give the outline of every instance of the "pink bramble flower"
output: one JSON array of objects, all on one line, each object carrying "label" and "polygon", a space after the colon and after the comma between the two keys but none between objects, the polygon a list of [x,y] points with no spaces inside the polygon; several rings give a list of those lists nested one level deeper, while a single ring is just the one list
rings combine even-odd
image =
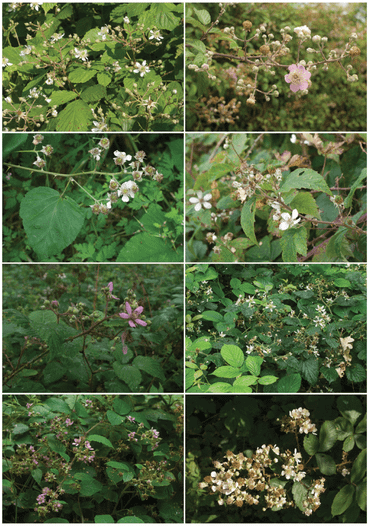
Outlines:
[{"label": "pink bramble flower", "polygon": [[113,288],[113,282],[109,282],[108,284],[110,295],[110,297],[114,299],[118,300],[120,299],[112,294]]},{"label": "pink bramble flower", "polygon": [[290,73],[285,76],[285,81],[290,84],[290,89],[295,93],[300,90],[306,90],[309,85],[309,80],[312,74],[303,67],[305,66],[293,64],[288,67]]},{"label": "pink bramble flower", "polygon": [[125,346],[125,341],[127,336],[127,332],[123,332],[121,336],[121,340],[123,348],[122,349],[123,355],[126,355],[128,351],[128,348],[126,344]]},{"label": "pink bramble flower", "polygon": [[137,323],[138,324],[142,326],[147,326],[147,323],[139,318],[139,316],[143,311],[144,307],[140,306],[133,311],[129,303],[127,301],[125,304],[127,313],[121,313],[118,315],[122,318],[127,319],[130,326],[130,327],[135,328]]}]

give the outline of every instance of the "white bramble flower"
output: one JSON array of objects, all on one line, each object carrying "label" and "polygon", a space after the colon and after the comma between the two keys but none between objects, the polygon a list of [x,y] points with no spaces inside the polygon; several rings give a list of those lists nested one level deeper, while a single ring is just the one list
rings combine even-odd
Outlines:
[{"label": "white bramble flower", "polygon": [[88,58],[88,50],[79,50],[78,48],[74,48],[75,58],[78,58],[82,60],[82,61],[86,61]]},{"label": "white bramble flower", "polygon": [[208,193],[203,196],[203,193],[200,191],[197,192],[197,197],[192,197],[189,199],[190,203],[195,204],[194,208],[197,212],[201,210],[202,206],[206,209],[210,209],[212,206],[210,202],[208,201],[212,199],[212,194]]},{"label": "white bramble flower", "polygon": [[155,31],[151,30],[150,29],[150,33],[149,40],[154,39],[156,39],[158,41],[162,40],[164,38],[160,35],[160,31],[158,30]]},{"label": "white bramble flower", "polygon": [[129,24],[130,22],[129,18],[126,16],[123,18],[124,23]]},{"label": "white bramble flower", "polygon": [[11,66],[13,65],[9,60],[8,58],[4,57],[2,59],[2,67]]},{"label": "white bramble flower", "polygon": [[114,152],[114,156],[116,156],[114,159],[115,164],[118,165],[122,165],[127,161],[131,161],[132,157],[131,155],[128,155],[124,152],[119,152],[118,150]]},{"label": "white bramble flower", "polygon": [[311,35],[311,30],[305,25],[303,26],[301,26],[294,29],[294,31],[300,39],[301,38],[309,38]]},{"label": "white bramble flower", "polygon": [[36,161],[33,162],[33,164],[35,164],[38,168],[42,169],[46,164],[46,163],[43,159],[38,156],[37,157]]},{"label": "white bramble flower", "polygon": [[30,54],[32,51],[32,47],[30,45],[26,45],[22,51],[20,52],[20,56],[24,56]]},{"label": "white bramble flower", "polygon": [[135,193],[139,190],[139,188],[136,183],[132,180],[131,180],[122,184],[119,191],[119,195],[122,195],[122,201],[125,202],[129,202],[129,198],[133,198],[135,197]]},{"label": "white bramble flower", "polygon": [[39,144],[40,143],[44,140],[44,136],[40,134],[35,134],[37,135],[34,135],[32,143],[35,145]]},{"label": "white bramble flower", "polygon": [[299,214],[297,209],[293,209],[291,217],[289,213],[282,213],[281,216],[283,220],[280,224],[279,227],[280,230],[286,230],[300,222],[300,218],[298,218]]},{"label": "white bramble flower", "polygon": [[107,25],[106,24],[103,28],[102,26],[99,33],[98,31],[98,35],[102,37],[102,40],[106,40],[107,35],[109,34],[109,29]]},{"label": "white bramble flower", "polygon": [[96,126],[90,131],[95,132],[99,132],[104,131],[107,129],[107,125],[104,121],[104,119],[102,119],[102,122],[94,121],[93,120],[93,124]]},{"label": "white bramble flower", "polygon": [[135,73],[140,73],[140,76],[143,77],[146,73],[150,72],[150,70],[148,66],[146,64],[146,60],[144,60],[141,65],[139,62],[136,62],[135,64],[135,68],[137,68],[132,71]]},{"label": "white bramble flower", "polygon": [[54,33],[50,39],[50,42],[53,43],[59,40],[64,37],[64,33],[62,34],[58,33]]},{"label": "white bramble flower", "polygon": [[100,159],[101,149],[97,147],[90,149],[89,151],[95,160],[99,161]]},{"label": "white bramble flower", "polygon": [[38,11],[39,10],[39,6],[42,5],[43,2],[41,0],[38,0],[30,2],[30,7],[34,10]]}]

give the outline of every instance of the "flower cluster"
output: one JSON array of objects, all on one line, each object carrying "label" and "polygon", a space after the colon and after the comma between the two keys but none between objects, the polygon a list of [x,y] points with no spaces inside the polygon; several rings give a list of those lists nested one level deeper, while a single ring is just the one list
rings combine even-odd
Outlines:
[{"label": "flower cluster", "polygon": [[318,314],[313,320],[314,324],[315,322],[315,327],[319,327],[322,329],[324,329],[328,323],[329,324],[331,322],[331,318],[330,317],[326,312],[326,310],[324,306],[317,305],[316,310]]},{"label": "flower cluster", "polygon": [[42,489],[42,493],[38,495],[36,499],[37,505],[33,510],[38,513],[40,517],[44,517],[50,512],[58,512],[62,509],[63,505],[59,500],[59,496],[65,492],[59,485],[56,490],[50,489],[49,487],[45,487]]},{"label": "flower cluster", "polygon": [[289,416],[284,416],[282,422],[281,426],[281,430],[287,433],[310,434],[317,435],[317,430],[316,425],[311,422],[310,417],[309,419],[310,414],[309,410],[300,407],[300,408],[289,411]]},{"label": "flower cluster", "polygon": [[[115,150],[113,160],[116,166],[120,167],[122,176],[125,176],[125,180],[121,183],[117,180],[118,176],[114,174],[109,183],[109,188],[110,192],[107,193],[106,204],[101,200],[94,199],[94,204],[90,206],[94,214],[108,214],[114,204],[120,200],[124,203],[128,203],[139,191],[139,187],[137,183],[142,181],[143,177],[149,177],[160,183],[163,178],[163,174],[159,173],[154,167],[148,164],[144,165],[144,160],[147,154],[143,151],[137,151],[133,159],[131,155]],[[102,152],[101,148],[97,147],[89,151],[95,160],[99,161]],[[99,146],[105,149],[109,149],[109,140],[103,139],[99,141]],[[131,179],[127,180],[126,173],[131,172]],[[124,167],[125,163],[129,163],[129,167]]]},{"label": "flower cluster", "polygon": [[306,502],[309,514],[305,510],[304,514],[309,515],[320,505],[319,495],[324,491],[324,479],[314,481],[306,479],[306,473],[303,469],[302,455],[295,449],[294,453],[288,450],[282,452],[277,445],[263,445],[250,457],[245,457],[243,453],[235,454],[228,450],[225,456],[226,462],[212,461],[216,469],[199,484],[199,488],[203,489],[207,488],[210,494],[218,494],[218,505],[235,505],[240,508],[245,504],[250,506],[261,504],[264,511],[268,509],[279,510],[283,508],[295,507],[295,503],[288,498],[287,489],[284,479],[293,482],[300,482],[305,478],[305,486],[307,490]]},{"label": "flower cluster", "polygon": [[[104,81],[117,91],[115,97],[103,97],[98,110],[93,103],[90,107],[94,117],[99,113],[99,118],[91,127],[92,131],[108,131],[111,124],[115,131],[120,124],[123,129],[127,129],[127,119],[145,119],[144,127],[151,127],[152,120],[170,121],[172,125],[180,123],[182,100],[176,89],[167,92],[169,83],[174,81],[162,79],[157,83],[157,77],[162,74],[168,59],[168,53],[165,60],[154,58],[153,49],[163,46],[165,36],[157,27],[149,23],[150,16],[145,24],[131,23],[129,17],[124,16],[121,25],[108,25],[98,28],[94,39],[87,35],[81,38],[76,34],[56,33],[46,37],[46,26],[39,21],[24,23],[20,32],[25,33],[27,43],[19,53],[21,61],[16,65],[12,62],[12,57],[3,57],[2,68],[7,68],[4,89],[3,119],[6,131],[33,130],[49,124],[51,119],[57,117],[63,103],[52,105],[53,96],[56,91],[72,88],[70,74],[79,65],[91,71],[103,72],[110,79]],[[15,89],[17,75],[22,76],[26,83],[33,85],[36,70],[42,70],[45,78],[43,85],[33,86],[20,97]],[[124,57],[117,54],[117,61],[112,56],[103,58],[104,50],[103,42],[130,51]],[[13,21],[5,28],[7,39],[20,41],[16,28],[20,22]],[[27,9],[24,3],[11,3],[12,11]],[[135,81],[131,87],[123,87],[128,72]],[[137,60],[137,56],[144,51],[151,60]],[[144,82],[143,78],[151,75],[152,82]],[[30,13],[24,13],[27,20]],[[57,6],[56,13],[62,9]],[[78,77],[75,82],[81,82]]]},{"label": "flower cluster", "polygon": [[[199,54],[194,56],[194,63],[191,54],[188,66],[190,70],[200,73],[205,73],[210,81],[220,81],[220,77],[230,76],[232,86],[238,96],[247,96],[247,104],[252,106],[256,104],[256,94],[262,94],[266,101],[270,101],[271,97],[279,97],[280,93],[275,83],[268,89],[258,86],[258,76],[260,72],[264,72],[274,78],[279,69],[288,69],[288,73],[284,77],[292,92],[300,95],[306,95],[311,85],[311,75],[315,70],[320,69],[326,71],[331,63],[337,62],[345,72],[348,82],[354,82],[358,79],[357,75],[352,73],[352,65],[343,66],[342,61],[347,58],[353,58],[362,52],[354,44],[357,38],[356,33],[350,36],[342,51],[334,50],[327,52],[326,47],[329,38],[317,35],[311,36],[311,29],[306,25],[293,28],[286,26],[280,30],[280,35],[276,37],[274,33],[268,29],[266,24],[262,24],[253,32],[253,23],[246,19],[239,28],[231,27],[226,27],[222,29],[228,41],[233,40],[235,44],[228,49],[246,49],[246,44],[253,43],[262,39],[262,45],[247,57],[249,71],[245,71],[245,64],[239,64],[242,55],[237,53],[218,53],[213,47],[204,51],[204,63],[200,65]],[[221,120],[219,115],[214,116],[216,96],[208,100],[204,98],[195,106],[199,116],[210,124]],[[296,61],[288,66],[280,64],[281,58],[289,55],[291,51],[288,45],[292,41],[294,36],[298,39],[298,49]],[[232,65],[226,72],[223,68],[219,68],[218,59],[224,61],[226,57],[231,64],[236,63],[236,66]],[[301,59],[302,51],[318,56],[316,61]],[[303,48],[310,39],[314,47]],[[233,105],[236,109],[240,103],[237,99],[233,99]],[[220,122],[234,123],[234,118]],[[224,109],[229,105],[222,101]]]}]

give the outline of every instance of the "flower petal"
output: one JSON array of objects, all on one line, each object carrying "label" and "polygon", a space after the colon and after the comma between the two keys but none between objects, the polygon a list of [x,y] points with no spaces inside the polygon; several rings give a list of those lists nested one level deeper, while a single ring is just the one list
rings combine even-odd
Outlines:
[{"label": "flower petal", "polygon": [[147,326],[147,322],[143,321],[139,319],[135,319],[135,322],[140,325],[143,326]]},{"label": "flower petal", "polygon": [[135,328],[136,327],[133,321],[131,320],[128,321],[128,322],[130,326],[130,327]]},{"label": "flower petal", "polygon": [[129,316],[130,314],[131,316],[132,310],[130,304],[126,301],[125,306],[126,306],[126,310]]},{"label": "flower petal", "polygon": [[119,315],[121,318],[128,319],[129,317],[129,315],[125,313],[119,313]]}]

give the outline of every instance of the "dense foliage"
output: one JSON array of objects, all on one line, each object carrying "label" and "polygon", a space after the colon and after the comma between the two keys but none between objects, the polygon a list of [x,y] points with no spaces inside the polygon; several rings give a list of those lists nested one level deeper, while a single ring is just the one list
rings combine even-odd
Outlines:
[{"label": "dense foliage", "polygon": [[309,264],[303,265],[213,265],[201,264],[186,268],[187,303],[186,312],[186,388],[191,392],[238,392],[245,393],[254,391],[275,392],[366,392],[366,267],[356,265]]},{"label": "dense foliage", "polygon": [[186,109],[188,130],[267,131],[366,130],[366,4],[310,3],[279,3],[202,3],[186,4]]},{"label": "dense foliage", "polygon": [[4,523],[182,523],[183,439],[183,399],[182,395],[134,396],[99,395],[25,396],[8,395],[3,400],[3,490]]},{"label": "dense foliage", "polygon": [[187,212],[187,261],[233,261],[256,262],[276,261],[295,262],[313,261],[320,262],[366,261],[366,245],[367,235],[366,134],[257,134],[187,134],[187,151],[186,182],[188,203]]},{"label": "dense foliage", "polygon": [[6,131],[118,131],[183,130],[183,5],[167,3],[69,3],[65,4],[55,3],[32,2],[3,4],[3,94],[3,123]]},{"label": "dense foliage", "polygon": [[293,401],[291,396],[192,396],[186,400],[187,472],[186,522],[195,523],[286,523],[290,524],[313,523],[366,523],[366,398],[354,396],[295,396]]},{"label": "dense foliage", "polygon": [[19,134],[5,134],[3,141],[3,158],[4,162],[3,191],[4,198],[3,231],[4,238],[3,261],[61,261],[174,262],[183,261],[183,135],[161,136],[157,134],[142,134],[135,137],[130,134],[110,135],[106,137],[91,135],[61,134]]},{"label": "dense foliage", "polygon": [[24,393],[67,392],[181,392],[183,388],[183,270],[181,265],[103,266],[90,266],[81,264],[77,266],[57,265],[3,265],[3,376],[3,391]]}]

